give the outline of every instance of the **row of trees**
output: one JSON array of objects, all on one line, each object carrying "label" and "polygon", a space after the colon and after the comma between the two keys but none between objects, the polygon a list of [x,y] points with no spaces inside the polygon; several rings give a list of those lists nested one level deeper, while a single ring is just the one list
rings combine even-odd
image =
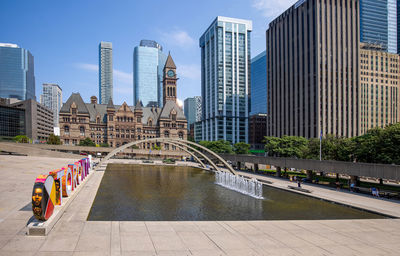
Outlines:
[{"label": "row of trees", "polygon": [[223,153],[234,154],[232,153],[239,154],[249,154],[250,146],[249,144],[243,142],[239,142],[233,145],[229,142],[224,140],[219,140],[217,141],[200,141],[199,144],[215,152],[216,153]]},{"label": "row of trees", "polygon": [[[391,125],[384,128],[375,128],[370,130],[365,134],[361,136],[350,138],[337,137],[332,135],[325,136],[322,140],[322,160],[352,161],[372,163],[400,164],[400,123],[397,124]],[[274,137],[265,137],[265,150],[269,156],[292,157],[310,159],[319,159],[320,147],[320,140],[317,138],[307,139],[303,137],[291,136],[284,136],[280,138]]]}]

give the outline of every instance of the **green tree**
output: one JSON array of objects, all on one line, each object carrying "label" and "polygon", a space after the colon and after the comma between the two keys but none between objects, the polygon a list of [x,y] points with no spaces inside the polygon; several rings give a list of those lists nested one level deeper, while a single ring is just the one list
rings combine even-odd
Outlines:
[{"label": "green tree", "polygon": [[109,144],[107,143],[102,143],[101,142],[100,147],[109,147]]},{"label": "green tree", "polygon": [[271,156],[288,157],[295,157],[299,158],[303,157],[304,153],[307,149],[308,144],[308,140],[304,137],[292,136],[288,136],[284,135],[284,136],[280,138],[276,137],[270,137],[266,136],[264,140],[266,144],[265,147],[266,152]]},{"label": "green tree", "polygon": [[236,154],[249,154],[250,144],[248,144],[244,142],[239,142],[235,144],[234,143],[233,150]]},{"label": "green tree", "polygon": [[383,131],[381,128],[375,128],[368,131],[364,135],[353,138],[353,140],[356,146],[355,149],[354,154],[356,161],[361,162],[373,163],[377,163],[377,155],[379,150],[377,147],[379,143],[380,138]]},{"label": "green tree", "polygon": [[48,140],[47,139],[47,144],[56,145],[61,145],[60,137],[55,135],[56,134],[50,134]]},{"label": "green tree", "polygon": [[388,126],[383,129],[379,128],[375,128],[368,131],[364,135],[354,138],[353,140],[355,144],[354,149],[354,158],[359,162],[375,163],[392,164],[400,164],[400,123]]},{"label": "green tree", "polygon": [[18,143],[29,143],[31,142],[30,138],[25,135],[18,135],[14,137],[14,141]]},{"label": "green tree", "polygon": [[378,146],[379,152],[377,156],[377,160],[381,163],[393,164],[400,164],[400,123],[395,124],[387,126],[381,135]]},{"label": "green tree", "polygon": [[86,138],[82,141],[80,141],[79,146],[91,146],[95,147],[96,145],[91,139],[87,137],[88,138]]},{"label": "green tree", "polygon": [[216,153],[225,153],[232,154],[233,152],[232,146],[230,143],[230,142],[223,140],[220,140],[216,141],[200,141],[199,144],[207,148]]},{"label": "green tree", "polygon": [[194,137],[193,137],[188,134],[187,136],[187,140],[193,142],[195,142]]},{"label": "green tree", "polygon": [[[326,135],[322,140],[321,144],[322,152],[322,160],[352,161],[353,150],[354,142],[350,139],[341,137],[337,137],[333,135]],[[320,149],[320,142],[319,138],[312,138],[308,140],[308,145],[306,150],[303,155],[304,158],[311,159],[319,159]]]},{"label": "green tree", "polygon": [[153,150],[161,150],[161,146],[157,145],[154,145]]}]

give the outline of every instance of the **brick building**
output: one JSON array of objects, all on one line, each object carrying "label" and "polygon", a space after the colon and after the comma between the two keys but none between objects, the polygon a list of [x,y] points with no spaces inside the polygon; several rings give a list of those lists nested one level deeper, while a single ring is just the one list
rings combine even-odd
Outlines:
[{"label": "brick building", "polygon": [[[182,110],[176,103],[177,87],[176,67],[170,55],[169,54],[164,68],[163,87],[163,107],[143,107],[139,100],[135,106],[128,106],[126,102],[121,105],[114,105],[112,99],[108,101],[108,104],[98,104],[96,96],[92,96],[90,103],[85,103],[79,93],[73,93],[62,107],[60,111],[60,137],[63,144],[72,145],[77,145],[81,141],[88,137],[97,144],[108,143],[110,147],[118,147],[133,141],[149,138],[176,138],[187,139],[187,121]],[[141,148],[150,149],[154,147],[156,143],[150,142],[138,146]],[[170,148],[168,144],[161,145],[164,150],[175,150],[174,145]]]}]

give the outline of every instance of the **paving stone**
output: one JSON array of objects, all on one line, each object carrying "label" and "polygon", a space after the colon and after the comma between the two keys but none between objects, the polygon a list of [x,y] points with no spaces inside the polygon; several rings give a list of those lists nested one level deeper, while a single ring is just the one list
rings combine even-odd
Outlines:
[{"label": "paving stone", "polygon": [[90,233],[83,235],[81,234],[78,241],[77,245],[74,251],[81,252],[97,252],[101,253],[108,252],[110,255],[111,247],[111,239],[110,235],[99,235],[95,233]]},{"label": "paving stone", "polygon": [[45,237],[38,237],[28,236],[24,235],[22,236],[18,235],[20,236],[16,236],[7,242],[3,248],[2,246],[2,250],[7,251],[22,251],[24,252],[37,251],[45,241]]},{"label": "paving stone", "polygon": [[201,232],[191,231],[192,232],[184,231],[180,231],[182,232],[178,232],[178,235],[185,246],[187,248],[191,251],[194,250],[200,250],[213,249],[217,250],[218,249],[215,245],[205,234]]},{"label": "paving stone", "polygon": [[142,251],[155,252],[155,249],[152,241],[149,235],[140,235],[142,234],[136,235],[129,234],[125,234],[121,236],[121,251]]},{"label": "paving stone", "polygon": [[175,251],[181,251],[186,249],[185,246],[179,236],[175,233],[174,235],[151,235],[151,239],[157,252],[160,251],[168,250]]},{"label": "paving stone", "polygon": [[77,244],[78,243],[79,235],[71,233],[59,232],[55,233],[55,232],[47,236],[45,241],[39,250],[40,251],[70,251],[74,251]]}]

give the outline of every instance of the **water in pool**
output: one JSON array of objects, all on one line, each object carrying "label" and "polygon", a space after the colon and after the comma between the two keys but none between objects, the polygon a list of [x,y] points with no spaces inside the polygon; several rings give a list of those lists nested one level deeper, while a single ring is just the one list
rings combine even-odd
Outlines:
[{"label": "water in pool", "polygon": [[289,192],[277,189],[264,185],[263,192],[264,199],[257,199],[215,184],[215,177],[213,173],[190,167],[133,165],[119,164],[108,164],[87,220],[94,221],[181,221],[224,220],[300,220],[323,219],[347,219],[384,218],[379,215]]}]

